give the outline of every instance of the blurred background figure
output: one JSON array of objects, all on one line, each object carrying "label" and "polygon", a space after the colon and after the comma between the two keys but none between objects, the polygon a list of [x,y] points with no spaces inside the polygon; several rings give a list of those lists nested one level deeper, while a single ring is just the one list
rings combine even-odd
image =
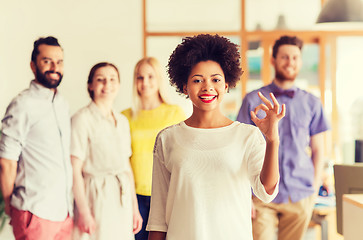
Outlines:
[{"label": "blurred background figure", "polygon": [[91,70],[88,79],[88,91],[92,100],[89,105],[79,110],[72,118],[71,161],[72,159],[74,181],[73,190],[76,204],[75,219],[77,227],[74,232],[74,239],[88,239],[107,240],[117,238],[130,240],[134,238],[134,234],[141,230],[142,219],[139,213],[135,192],[133,176],[129,160],[131,153],[131,147],[129,125],[127,119],[122,115],[112,110],[112,106],[120,87],[120,79],[118,70],[115,65],[105,62],[96,64]]},{"label": "blurred background figure", "polygon": [[[304,42],[296,36],[281,36],[274,44],[272,53],[271,62],[275,70],[275,77],[270,84],[251,92],[245,96],[237,118],[239,122],[255,125],[251,118],[250,112],[263,102],[256,95],[258,91],[266,96],[272,92],[280,104],[286,104],[286,115],[279,123],[279,134],[280,138],[279,153],[279,166],[280,172],[279,193],[273,201],[267,204],[253,196],[253,202],[256,212],[253,222],[253,236],[255,240],[268,240],[275,239],[276,228],[278,228],[278,240],[302,239],[310,222],[316,197],[322,182],[322,173],[324,162],[324,133],[330,128],[320,100],[312,94],[297,87],[295,81],[302,65],[301,50]],[[257,116],[264,117],[264,113],[260,111]]]},{"label": "blurred background figure", "polygon": [[180,122],[185,119],[185,115],[183,111],[179,106],[170,104],[167,98],[167,83],[162,77],[162,69],[157,59],[152,57],[147,57],[138,61],[134,69],[133,98],[132,107],[121,112],[128,118],[131,132],[131,141],[132,149],[131,164],[135,179],[135,185],[140,213],[143,219],[143,223],[142,230],[136,236],[136,240],[148,240],[148,234],[145,230],[149,214],[150,204],[153,157],[153,150],[156,137],[159,131],[166,127]]},{"label": "blurred background figure", "polygon": [[69,151],[70,139],[70,119],[68,101],[58,92],[58,87],[62,81],[64,71],[63,50],[56,37],[49,36],[45,38],[40,38],[35,41],[31,57],[30,66],[35,78],[30,82],[30,86],[15,97],[8,106],[2,122],[2,134],[0,140],[0,186],[4,202],[5,213],[10,216],[15,239],[35,239],[39,240],[58,239],[71,240],[73,226],[72,169]]}]

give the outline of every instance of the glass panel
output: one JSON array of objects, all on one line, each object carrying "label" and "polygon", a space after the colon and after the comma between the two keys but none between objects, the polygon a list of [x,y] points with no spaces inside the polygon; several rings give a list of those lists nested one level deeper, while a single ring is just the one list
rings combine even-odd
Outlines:
[{"label": "glass panel", "polygon": [[[221,104],[221,110],[223,114],[232,120],[236,120],[238,113],[240,107],[242,102],[242,85],[240,81],[239,81],[236,86],[235,88],[229,89],[228,93],[224,95],[224,98]],[[240,41],[239,37],[235,37],[227,36],[231,41],[232,42],[240,46]]]},{"label": "glass panel", "polygon": [[[328,42],[325,46],[319,46],[321,47],[325,47],[325,64],[326,68],[325,69],[325,90],[324,88],[325,100],[324,111],[327,117],[331,127],[332,128],[334,123],[333,120],[333,95],[332,86],[333,84],[331,74],[331,65],[332,61],[331,56],[331,46]],[[333,138],[334,134],[332,133],[337,130],[336,129],[331,129],[333,130],[326,133],[325,142],[325,157],[326,155],[329,163],[329,164],[340,163],[336,161],[337,149],[338,149],[335,143]]]},{"label": "glass panel", "polygon": [[218,0],[197,0],[199,1],[191,0],[146,0],[147,5],[147,30],[152,32],[155,31],[171,31],[169,32],[182,31],[238,31],[241,27],[240,13],[241,11],[241,0],[226,0],[222,1]]},{"label": "glass panel", "polygon": [[315,23],[321,8],[321,0],[296,0],[292,1],[288,0],[246,0],[246,27],[248,31],[253,31],[257,29],[264,30],[284,29],[299,30],[305,29],[306,30],[310,30]]},{"label": "glass panel", "polygon": [[363,76],[361,59],[363,55],[363,37],[339,37],[337,40],[337,66],[336,71],[337,83],[336,87],[337,95],[338,120],[339,128],[339,138],[341,145],[341,152],[342,162],[347,163],[353,163],[355,160],[355,140],[363,140],[363,95],[362,91],[363,87]]},{"label": "glass panel", "polygon": [[[161,66],[166,67],[168,62],[169,57],[172,53],[178,44],[182,42],[182,37],[168,37],[162,36],[164,37],[148,37],[147,40],[147,55],[150,56],[156,57],[160,62]],[[165,72],[165,77],[166,75],[166,70]]]},{"label": "glass panel", "polygon": [[321,97],[321,94],[319,82],[319,74],[318,70],[319,60],[319,45],[317,44],[306,44],[303,46],[302,53],[302,58],[303,64],[297,79],[296,83],[297,85],[302,84],[300,86],[313,94],[319,98]]},{"label": "glass panel", "polygon": [[249,74],[247,82],[247,93],[259,88],[263,86],[263,83],[261,79],[261,71],[263,55],[264,51],[262,47],[260,47],[260,43],[259,41],[255,41],[253,42],[249,42],[248,47],[250,48],[247,52],[248,66]]},{"label": "glass panel", "polygon": [[236,120],[242,101],[242,86],[240,81],[239,81],[236,86],[235,88],[229,89],[228,93],[224,95],[224,98],[221,104],[221,110],[223,114],[232,120]]}]

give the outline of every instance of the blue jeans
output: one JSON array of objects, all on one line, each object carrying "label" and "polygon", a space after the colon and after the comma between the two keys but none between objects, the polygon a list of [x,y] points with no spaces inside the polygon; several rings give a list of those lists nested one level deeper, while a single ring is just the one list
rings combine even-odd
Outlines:
[{"label": "blue jeans", "polygon": [[135,240],[148,240],[148,237],[149,233],[150,232],[146,231],[146,227],[149,215],[150,207],[150,201],[151,197],[150,196],[146,196],[140,195],[137,194],[137,198],[138,202],[139,210],[143,220],[142,227],[142,228],[139,233],[138,232],[135,236]]}]

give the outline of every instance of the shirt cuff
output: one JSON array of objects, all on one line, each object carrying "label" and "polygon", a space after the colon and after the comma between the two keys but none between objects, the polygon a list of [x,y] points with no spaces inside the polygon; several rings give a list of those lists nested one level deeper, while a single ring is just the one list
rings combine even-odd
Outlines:
[{"label": "shirt cuff", "polygon": [[3,158],[10,160],[18,161],[21,151],[21,146],[19,142],[15,140],[14,139],[14,138],[6,136],[7,135],[3,135],[1,136],[0,149],[0,157]]}]

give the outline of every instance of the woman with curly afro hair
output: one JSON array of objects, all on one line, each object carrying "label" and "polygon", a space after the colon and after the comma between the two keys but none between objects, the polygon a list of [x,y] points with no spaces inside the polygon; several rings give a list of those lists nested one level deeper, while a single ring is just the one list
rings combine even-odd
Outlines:
[{"label": "woman with curly afro hair", "polygon": [[[270,201],[277,195],[279,178],[278,155],[279,138],[278,133],[278,122],[285,114],[285,106],[281,108],[271,93],[272,103],[259,92],[259,96],[264,103],[260,105],[250,114],[257,127],[230,120],[221,113],[220,104],[229,88],[234,87],[241,76],[240,57],[237,46],[225,37],[207,34],[184,38],[171,55],[168,64],[168,72],[171,82],[179,93],[184,94],[193,102],[193,114],[183,122],[166,128],[158,134],[154,148],[153,176],[150,214],[147,228],[150,232],[149,240],[212,240],[231,239],[252,240],[251,213],[251,187],[257,197],[266,202]],[[255,116],[260,109],[265,112],[265,118],[260,119]]]}]

